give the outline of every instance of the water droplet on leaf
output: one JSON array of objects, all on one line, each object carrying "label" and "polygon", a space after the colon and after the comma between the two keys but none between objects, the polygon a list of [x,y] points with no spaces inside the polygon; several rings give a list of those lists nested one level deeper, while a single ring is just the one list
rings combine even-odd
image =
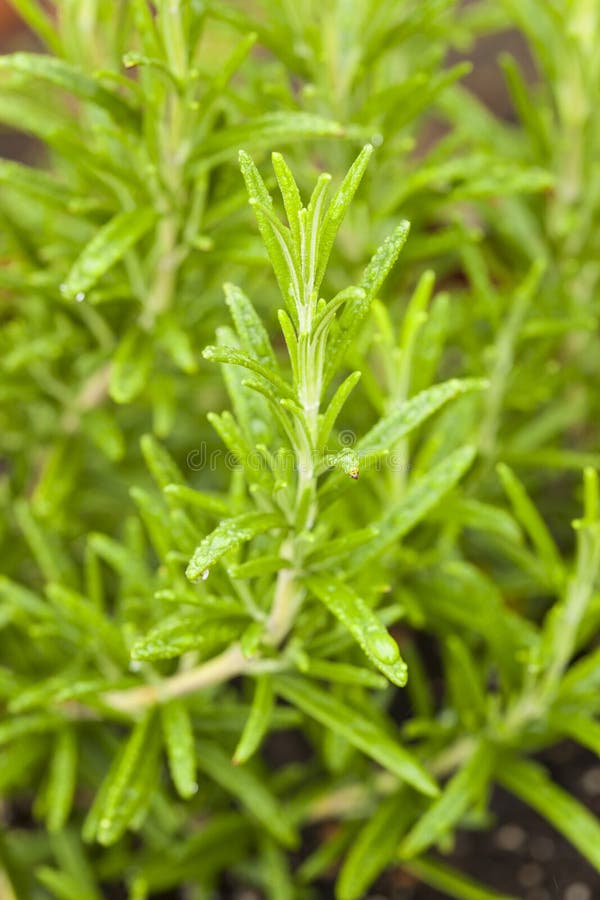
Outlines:
[{"label": "water droplet on leaf", "polygon": [[399,649],[395,641],[388,635],[379,635],[374,637],[372,646],[373,654],[383,663],[387,665],[392,665],[399,659]]}]

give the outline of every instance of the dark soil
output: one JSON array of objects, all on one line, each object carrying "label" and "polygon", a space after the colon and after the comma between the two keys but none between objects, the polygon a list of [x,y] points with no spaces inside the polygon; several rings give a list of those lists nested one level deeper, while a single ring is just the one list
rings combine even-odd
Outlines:
[{"label": "dark soil", "polygon": [[[484,832],[460,832],[453,855],[446,860],[457,868],[495,890],[513,895],[521,900],[600,900],[600,876],[565,839],[531,809],[503,790],[496,788],[492,801],[492,810],[497,824],[492,830]],[[600,763],[593,754],[570,742],[563,742],[538,758],[550,771],[555,782],[575,796],[596,815],[600,817]],[[388,874],[378,882],[369,895],[369,900],[448,900],[447,895],[411,880],[406,874],[396,871]]]}]

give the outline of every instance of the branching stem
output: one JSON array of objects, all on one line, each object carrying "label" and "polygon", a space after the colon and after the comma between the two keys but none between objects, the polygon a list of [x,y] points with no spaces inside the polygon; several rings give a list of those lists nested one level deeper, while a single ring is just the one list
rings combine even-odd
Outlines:
[{"label": "branching stem", "polygon": [[236,643],[216,657],[192,669],[178,673],[155,684],[149,684],[134,688],[118,691],[107,692],[102,698],[104,704],[120,712],[135,715],[147,707],[166,702],[172,699],[193,693],[203,688],[223,682],[240,674],[252,667],[252,661],[243,655],[240,645]]}]

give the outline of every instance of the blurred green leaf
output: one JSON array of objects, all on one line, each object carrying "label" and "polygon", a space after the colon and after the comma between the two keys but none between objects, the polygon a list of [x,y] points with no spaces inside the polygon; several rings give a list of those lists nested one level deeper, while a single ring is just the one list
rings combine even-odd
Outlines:
[{"label": "blurred green leaf", "polygon": [[237,767],[232,764],[229,757],[218,745],[203,740],[197,744],[198,766],[227,792],[240,801],[250,815],[258,821],[275,840],[288,847],[294,847],[297,842],[297,836],[285,813],[274,796],[270,793],[261,780],[247,768]]},{"label": "blurred green leaf", "polygon": [[100,229],[75,262],[61,287],[61,291],[66,297],[80,301],[84,300],[86,292],[90,290],[106,272],[110,270],[155,224],[158,214],[152,207],[144,207],[119,213]]},{"label": "blurred green leaf", "polygon": [[237,746],[233,755],[233,764],[240,765],[246,763],[254,754],[267,733],[274,703],[274,694],[271,679],[267,676],[261,676],[257,680],[249,715]]},{"label": "blurred green leaf", "polygon": [[437,841],[450,829],[454,828],[472,804],[476,802],[489,780],[494,761],[492,748],[484,743],[475,746],[467,761],[450,780],[440,795],[420,818],[402,842],[399,849],[400,856],[404,859],[419,855]]},{"label": "blurred green leaf", "polygon": [[577,800],[551,780],[543,767],[536,763],[512,756],[502,756],[496,776],[502,785],[534,809],[557,829],[583,854],[596,869],[600,869],[600,825],[592,813]]},{"label": "blurred green leaf", "polygon": [[360,900],[377,877],[394,857],[401,839],[414,815],[416,809],[404,791],[393,795],[380,803],[372,816],[361,829],[345,858],[337,880],[335,891],[337,900]]},{"label": "blurred green leaf", "polygon": [[357,711],[332,696],[326,694],[308,681],[281,675],[274,686],[278,694],[329,729],[343,737],[350,743],[401,779],[426,795],[435,796],[438,792],[437,786],[418,760],[374,722],[361,716]]},{"label": "blurred green leaf", "polygon": [[171,776],[180,796],[187,799],[193,796],[198,790],[196,779],[196,755],[192,725],[188,711],[182,701],[173,700],[161,707],[161,721]]}]

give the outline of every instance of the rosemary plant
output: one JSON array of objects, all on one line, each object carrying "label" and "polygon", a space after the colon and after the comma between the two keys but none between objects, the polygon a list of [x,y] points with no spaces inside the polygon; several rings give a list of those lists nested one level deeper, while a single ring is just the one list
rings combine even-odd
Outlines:
[{"label": "rosemary plant", "polygon": [[[545,763],[564,738],[600,754],[598,355],[597,65],[593,51],[600,18],[589,0],[570,3],[347,0],[325,3],[70,0],[54,4],[11,0],[45,50],[0,56],[0,121],[33,137],[27,161],[0,160],[1,437],[0,719],[0,896],[22,900],[179,897],[208,900],[251,888],[269,900],[327,897],[359,900],[395,873],[458,900],[516,900],[519,890],[473,880],[470,861],[452,858],[456,832],[493,828],[495,784],[537,812],[600,873],[600,826],[594,812],[553,778]],[[447,55],[508,27],[521,29],[539,65],[533,86],[509,59],[503,66],[518,119],[502,122],[461,82],[471,65],[445,66]]]}]

